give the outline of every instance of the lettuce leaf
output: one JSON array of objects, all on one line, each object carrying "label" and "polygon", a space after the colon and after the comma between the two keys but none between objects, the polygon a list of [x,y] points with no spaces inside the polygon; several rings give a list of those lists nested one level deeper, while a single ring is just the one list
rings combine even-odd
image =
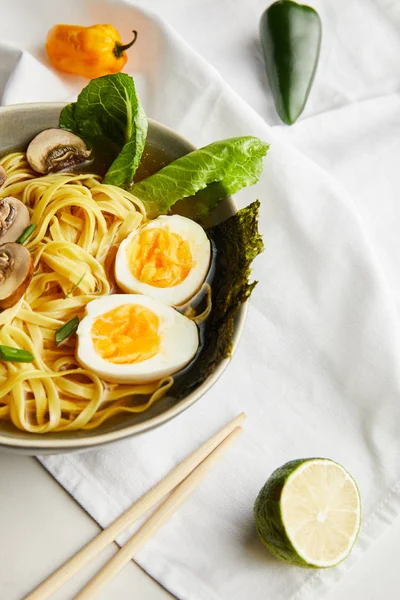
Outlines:
[{"label": "lettuce leaf", "polygon": [[142,155],[147,135],[148,122],[136,92],[133,79],[126,74],[118,73],[91,80],[78,96],[77,101],[66,106],[60,114],[60,127],[70,130],[95,146],[100,140],[103,145],[106,139],[114,143],[120,149],[120,153],[110,166],[102,182],[126,188],[131,185]]},{"label": "lettuce leaf", "polygon": [[179,200],[179,214],[185,214],[198,221],[204,221],[221,200],[245,187],[257,183],[261,175],[263,167],[263,159],[268,150],[269,145],[255,137],[245,136],[218,141],[177,159],[153,175],[131,186],[129,191],[144,202],[148,218],[154,218],[161,214],[166,214]]},{"label": "lettuce leaf", "polygon": [[208,230],[207,233],[215,246],[218,259],[215,263],[215,271],[212,283],[212,309],[211,313],[205,322],[205,330],[203,334],[204,343],[192,366],[177,377],[174,385],[168,394],[179,399],[184,397],[200,385],[215,369],[223,359],[231,356],[235,319],[239,308],[250,296],[257,282],[250,282],[251,264],[255,257],[262,252],[264,248],[262,238],[258,231],[258,218],[260,202],[256,201],[222,223]]}]

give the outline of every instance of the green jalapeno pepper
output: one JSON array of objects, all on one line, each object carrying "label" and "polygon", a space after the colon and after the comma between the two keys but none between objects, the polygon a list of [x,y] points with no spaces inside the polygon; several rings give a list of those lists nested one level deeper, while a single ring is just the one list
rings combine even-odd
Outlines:
[{"label": "green jalapeno pepper", "polygon": [[260,34],[268,78],[273,95],[276,109],[283,122],[287,124],[293,124],[304,110],[313,82],[317,67],[320,51],[322,32],[321,20],[317,12],[312,7],[298,4],[290,0],[279,0],[273,4],[263,13],[260,24]]}]

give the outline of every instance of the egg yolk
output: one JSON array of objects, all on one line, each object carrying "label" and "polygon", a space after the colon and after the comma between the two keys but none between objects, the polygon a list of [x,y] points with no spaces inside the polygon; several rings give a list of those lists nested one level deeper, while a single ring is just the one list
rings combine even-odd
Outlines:
[{"label": "egg yolk", "polygon": [[189,244],[179,234],[170,232],[164,229],[157,228],[143,229],[134,239],[127,250],[128,263],[132,273],[139,281],[158,288],[167,288],[175,286],[184,281],[195,264],[193,260]]},{"label": "egg yolk", "polygon": [[139,305],[126,304],[113,309],[103,314],[94,321],[91,331],[91,335],[96,352],[104,359],[110,362],[118,364],[137,363],[151,358],[159,352],[161,343],[159,332],[159,317],[146,307]]}]

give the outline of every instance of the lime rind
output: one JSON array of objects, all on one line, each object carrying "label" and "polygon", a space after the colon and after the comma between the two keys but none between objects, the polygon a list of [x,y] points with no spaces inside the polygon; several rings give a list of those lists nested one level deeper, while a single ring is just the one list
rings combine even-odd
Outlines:
[{"label": "lime rind", "polygon": [[283,488],[291,472],[297,468],[303,463],[305,459],[298,459],[289,462],[275,470],[270,477],[259,493],[255,503],[254,510],[257,532],[263,544],[278,558],[292,564],[307,568],[312,568],[297,552],[287,534],[283,521],[280,501]]}]

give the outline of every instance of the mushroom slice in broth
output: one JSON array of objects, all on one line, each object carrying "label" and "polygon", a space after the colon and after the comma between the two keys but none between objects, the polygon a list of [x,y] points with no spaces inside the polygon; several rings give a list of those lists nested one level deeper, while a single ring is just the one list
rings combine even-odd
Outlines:
[{"label": "mushroom slice in broth", "polygon": [[27,159],[32,169],[39,173],[44,174],[55,172],[75,166],[84,162],[90,157],[91,151],[82,139],[72,133],[62,129],[52,128],[43,131],[36,136],[29,145],[27,151]]},{"label": "mushroom slice in broth", "polygon": [[30,217],[28,209],[22,202],[11,196],[10,196],[0,199],[0,243],[13,242],[17,240],[30,224]]},{"label": "mushroom slice in broth", "polygon": [[0,308],[4,309],[12,307],[24,294],[33,276],[33,261],[30,253],[27,248],[14,242],[0,244]]}]

